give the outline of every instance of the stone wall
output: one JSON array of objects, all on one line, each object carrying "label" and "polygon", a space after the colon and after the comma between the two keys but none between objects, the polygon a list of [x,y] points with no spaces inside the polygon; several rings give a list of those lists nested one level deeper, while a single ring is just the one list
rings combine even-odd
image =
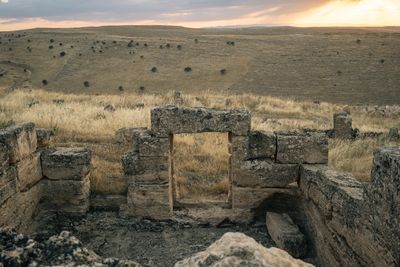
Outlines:
[{"label": "stone wall", "polygon": [[400,148],[393,149],[378,149],[374,154],[374,162],[371,184],[362,184],[349,174],[339,173],[328,169],[324,166],[316,166],[302,165],[301,172],[300,186],[304,197],[306,213],[308,218],[309,235],[314,246],[316,254],[322,266],[400,266],[400,232],[399,228],[400,222]]},{"label": "stone wall", "polygon": [[298,195],[299,191],[297,185],[300,164],[326,164],[328,159],[328,143],[326,135],[320,133],[270,132],[251,131],[251,117],[248,111],[234,110],[225,111],[201,108],[180,108],[172,106],[155,107],[151,112],[151,129],[141,128],[120,130],[116,135],[122,140],[132,140],[132,150],[123,156],[122,160],[124,172],[130,181],[126,209],[131,214],[158,219],[167,219],[172,217],[174,206],[176,202],[174,176],[173,178],[174,166],[170,155],[173,151],[173,135],[183,133],[216,132],[229,132],[230,149],[230,165],[229,169],[230,189],[228,205],[235,215],[241,210],[245,213],[258,207],[269,197],[279,194]]},{"label": "stone wall", "polygon": [[[32,219],[39,207],[46,208],[63,198],[72,203],[72,208],[62,203],[57,208],[57,212],[76,212],[75,208],[79,206],[80,211],[86,212],[87,208],[82,206],[80,201],[87,201],[90,187],[88,176],[90,161],[90,153],[77,149],[48,149],[52,134],[50,130],[40,129],[36,130],[33,123],[24,123],[11,126],[0,130],[0,208],[1,212],[0,221],[0,227],[11,227],[24,232],[29,231]],[[81,155],[86,154],[83,160]],[[68,179],[75,180],[71,183]]]}]

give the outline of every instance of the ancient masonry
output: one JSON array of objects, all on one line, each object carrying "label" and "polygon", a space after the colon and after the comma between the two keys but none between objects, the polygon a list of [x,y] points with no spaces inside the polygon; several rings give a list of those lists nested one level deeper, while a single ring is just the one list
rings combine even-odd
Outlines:
[{"label": "ancient masonry", "polygon": [[[119,133],[120,137],[132,143],[132,150],[122,157],[123,168],[129,183],[126,204],[120,205],[121,212],[140,217],[156,219],[174,219],[176,208],[179,204],[176,195],[174,176],[174,163],[172,159],[174,134],[209,132],[224,132],[229,134],[230,145],[230,194],[223,214],[232,221],[249,222],[259,215],[264,217],[269,233],[277,245],[297,257],[316,257],[322,266],[400,266],[400,181],[400,148],[384,148],[376,150],[373,163],[372,182],[367,184],[361,183],[348,174],[328,170],[328,138],[325,133],[269,132],[251,131],[251,116],[249,112],[240,110],[225,111],[201,108],[180,108],[173,106],[155,107],[151,112],[151,129],[135,128]],[[0,227],[11,226],[23,232],[28,227],[36,209],[47,209],[69,214],[84,214],[89,208],[90,176],[90,152],[80,148],[68,148],[50,149],[46,147],[50,136],[45,130],[36,131],[32,124],[23,124],[10,127],[0,131],[1,170],[0,191]],[[343,114],[335,117],[335,126],[338,135],[348,136],[348,118]]]}]

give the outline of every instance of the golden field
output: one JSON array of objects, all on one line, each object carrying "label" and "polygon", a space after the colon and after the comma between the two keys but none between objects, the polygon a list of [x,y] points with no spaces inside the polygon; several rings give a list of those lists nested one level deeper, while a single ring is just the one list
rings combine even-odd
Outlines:
[{"label": "golden field", "polygon": [[[48,92],[41,90],[16,90],[8,93],[4,92],[0,100],[0,124],[4,126],[17,122],[34,122],[37,127],[50,128],[56,132],[54,146],[88,146],[93,152],[92,186],[95,193],[124,193],[127,181],[123,180],[120,159],[122,154],[130,149],[129,145],[117,144],[113,138],[116,130],[125,127],[150,127],[150,109],[156,105],[175,104],[174,91],[164,95],[138,94],[106,95],[80,95]],[[353,119],[353,126],[363,131],[387,132],[390,127],[400,127],[398,116],[380,116],[376,114],[370,114],[355,106],[344,106],[335,104],[288,100],[272,97],[245,94],[237,95],[204,93],[195,95],[183,95],[183,106],[202,106],[221,109],[239,108],[251,110],[252,114],[252,129],[268,131],[283,130],[299,130],[304,128],[325,129],[332,129],[332,117],[334,112],[344,109],[351,111]],[[192,135],[179,135],[175,140],[175,171],[182,196],[193,193],[218,195],[227,191],[228,183],[226,179],[227,175],[228,141],[225,134],[215,133],[207,133]],[[390,142],[384,138],[368,138],[354,141],[338,140],[330,140],[329,165],[334,169],[350,172],[363,181],[368,181],[372,162],[372,151],[379,146],[399,146],[400,142]],[[189,181],[188,177],[193,174],[211,179],[199,179],[195,177]],[[106,105],[113,105],[115,111],[105,111]]]}]

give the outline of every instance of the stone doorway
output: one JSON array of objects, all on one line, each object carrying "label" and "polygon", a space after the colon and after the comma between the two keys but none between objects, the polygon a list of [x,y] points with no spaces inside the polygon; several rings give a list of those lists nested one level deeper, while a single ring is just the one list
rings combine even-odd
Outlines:
[{"label": "stone doorway", "polygon": [[211,205],[215,205],[227,208],[231,208],[231,202],[229,198],[231,190],[231,171],[230,139],[228,133],[216,132],[202,132],[204,133],[182,134],[171,135],[170,154],[170,180],[172,200],[172,205],[174,209],[194,207]]}]

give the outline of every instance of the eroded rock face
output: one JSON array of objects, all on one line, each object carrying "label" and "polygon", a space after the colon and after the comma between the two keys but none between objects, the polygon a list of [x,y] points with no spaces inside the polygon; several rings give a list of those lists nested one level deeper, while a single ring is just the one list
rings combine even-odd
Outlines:
[{"label": "eroded rock face", "polygon": [[6,267],[13,266],[97,266],[136,267],[141,266],[137,263],[129,260],[107,259],[102,258],[92,251],[85,248],[80,241],[69,232],[65,231],[58,235],[52,237],[48,240],[41,243],[27,237],[14,231],[0,228],[0,266]]},{"label": "eroded rock face", "polygon": [[238,266],[259,267],[282,266],[293,267],[297,266],[299,267],[314,266],[299,260],[297,260],[292,257],[286,252],[277,248],[265,248],[253,239],[241,233],[226,233],[217,241],[204,251],[197,254],[189,258],[183,260],[175,264],[175,267],[197,267],[204,266],[233,267]]}]

